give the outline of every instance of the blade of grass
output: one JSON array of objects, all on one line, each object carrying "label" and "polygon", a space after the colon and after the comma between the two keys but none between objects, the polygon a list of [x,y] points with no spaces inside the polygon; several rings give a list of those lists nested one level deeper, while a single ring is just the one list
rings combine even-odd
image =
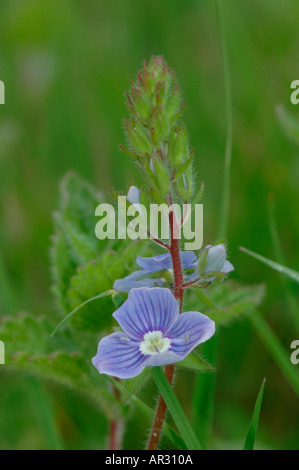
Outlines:
[{"label": "blade of grass", "polygon": [[161,368],[159,367],[152,367],[152,374],[158,388],[177,427],[189,451],[190,450],[201,450],[201,447],[193,430],[183,411],[179,402],[166,378]]},{"label": "blade of grass", "polygon": [[[217,0],[217,4],[223,64],[225,96],[226,120],[226,137],[224,167],[224,174],[218,230],[217,236],[219,239],[227,237],[230,194],[230,182],[232,151],[232,100],[230,70],[223,7],[223,0]],[[205,376],[200,375],[196,378],[193,399],[193,424],[204,448],[207,447],[211,434],[214,411],[215,394],[216,386],[216,374],[203,375]],[[219,333],[217,333],[212,340],[202,346],[203,355],[212,365],[216,365],[219,349]]]},{"label": "blade of grass", "polygon": [[13,289],[11,285],[11,282],[8,276],[7,270],[3,258],[1,251],[0,253],[0,284],[1,288],[0,305],[0,312],[6,315],[12,313],[16,311],[16,306],[15,297],[13,293]]},{"label": "blade of grass", "polygon": [[49,398],[38,380],[34,377],[26,377],[26,390],[30,399],[30,403],[32,407],[34,417],[40,431],[43,435],[46,447],[49,450],[62,450],[64,446],[55,421],[54,411]]},{"label": "blade of grass", "polygon": [[[283,265],[287,264],[282,250],[278,232],[275,214],[275,209],[273,197],[269,201],[269,220],[270,232],[276,260],[279,264]],[[292,281],[287,277],[281,275],[281,281],[284,288],[284,292],[287,305],[289,311],[293,318],[294,323],[298,334],[299,332],[299,307],[296,296],[294,294],[292,288]]]},{"label": "blade of grass", "polygon": [[226,112],[226,143],[225,150],[224,173],[223,188],[222,192],[221,207],[218,231],[218,238],[226,238],[227,234],[229,209],[230,191],[230,176],[231,170],[232,148],[232,100],[231,85],[230,72],[225,26],[223,10],[223,0],[217,0],[220,30],[223,61],[224,77]]},{"label": "blade of grass", "polygon": [[244,450],[253,450],[254,448],[255,441],[259,422],[259,418],[263,399],[264,391],[266,380],[266,378],[264,378],[261,386],[259,392],[256,402],[252,418],[247,436],[245,441]]},{"label": "blade of grass", "polygon": [[296,271],[292,269],[282,265],[263,256],[256,253],[243,247],[239,247],[240,250],[256,259],[270,267],[275,270],[285,275],[299,283],[299,272]]},{"label": "blade of grass", "polygon": [[293,389],[297,396],[299,397],[299,374],[297,370],[291,362],[289,354],[285,350],[281,344],[279,340],[275,334],[269,326],[259,311],[255,310],[248,318],[250,319],[253,326],[266,347],[278,366],[285,377],[289,384]]},{"label": "blade of grass", "polygon": [[[197,374],[195,380],[194,389],[192,399],[192,426],[201,443],[203,448],[207,449],[210,438],[212,429],[212,424],[214,412],[214,406],[216,382],[216,373],[211,374]],[[213,367],[217,362],[219,347],[219,332],[216,331],[216,334],[208,342],[204,344],[201,350],[202,355]]]}]

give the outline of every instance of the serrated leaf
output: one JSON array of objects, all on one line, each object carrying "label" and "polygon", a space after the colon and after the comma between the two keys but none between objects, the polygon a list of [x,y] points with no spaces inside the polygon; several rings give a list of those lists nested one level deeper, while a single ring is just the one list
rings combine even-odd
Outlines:
[{"label": "serrated leaf", "polygon": [[138,376],[131,379],[126,379],[121,381],[122,388],[121,392],[122,400],[125,402],[130,399],[132,395],[136,395],[136,394],[141,387],[147,377],[149,376],[150,368],[146,367]]},{"label": "serrated leaf", "polygon": [[[72,311],[87,300],[111,289],[111,284],[105,275],[102,266],[97,263],[86,264],[84,268],[78,269],[77,274],[71,278],[70,287],[66,294],[68,302],[69,311]],[[99,331],[112,326],[113,322],[112,314],[114,310],[113,305],[110,298],[104,297],[84,306],[77,314],[71,318],[70,323],[77,329],[81,331]]]},{"label": "serrated leaf", "polygon": [[200,288],[196,287],[195,286],[194,291],[196,295],[202,303],[208,307],[213,309],[217,309],[217,307],[213,301],[208,296],[204,294],[203,290]]},{"label": "serrated leaf", "polygon": [[[256,306],[260,305],[264,297],[265,287],[263,284],[251,286],[244,286],[235,281],[227,281],[224,283],[213,285],[206,290],[210,299],[218,308],[210,308],[206,306],[202,309],[205,314],[215,321],[216,326],[224,326],[244,315],[251,313]],[[197,298],[194,293],[189,300],[188,309],[193,310],[198,310]]]},{"label": "serrated leaf", "polygon": [[[91,358],[82,354],[71,340],[68,333],[64,332],[53,339],[50,338],[50,334],[53,329],[54,320],[42,317],[37,317],[27,313],[13,317],[2,317],[0,323],[0,339],[5,342],[5,370],[12,370],[22,373],[36,374],[45,379],[67,386],[75,391],[84,393],[97,404],[109,418],[114,419],[126,412],[126,408],[119,402],[107,387],[106,381],[102,378],[87,359]],[[94,347],[96,351],[96,342]]]},{"label": "serrated leaf", "polygon": [[59,384],[67,387],[77,392],[81,392],[85,394],[96,403],[109,419],[117,419],[124,414],[126,410],[110,391],[104,387],[104,383],[95,384],[92,378],[91,365],[87,363],[86,359],[80,355],[69,355],[63,352],[56,352],[49,356],[40,354],[32,356],[26,352],[14,355],[7,363],[6,368],[24,373],[32,373],[41,377],[47,380],[54,381]]},{"label": "serrated leaf", "polygon": [[112,296],[112,294],[116,291],[110,290],[109,290],[87,300],[78,306],[63,319],[51,334],[51,337],[54,337],[55,335],[66,322],[70,320],[70,318],[74,315],[82,308],[89,303],[104,297],[108,296]]},{"label": "serrated leaf", "polygon": [[195,371],[206,372],[214,372],[215,368],[200,357],[196,352],[192,351],[186,358],[181,361],[177,363],[176,362],[177,367],[187,369],[191,369]]},{"label": "serrated leaf", "polygon": [[[60,310],[67,315],[88,299],[97,296],[103,292],[113,288],[114,281],[125,276],[131,271],[137,255],[141,253],[146,246],[146,242],[134,243],[130,240],[97,240],[95,233],[95,210],[100,201],[95,191],[86,183],[74,174],[70,174],[61,182],[60,209],[55,218],[55,234],[53,238],[51,253],[52,269],[54,282],[53,291],[58,301]],[[72,320],[72,325],[83,331],[99,331],[112,325],[112,319],[111,315],[113,311],[111,301],[107,300],[102,302],[98,301],[91,305],[85,306]],[[109,251],[102,251],[109,247]]]}]

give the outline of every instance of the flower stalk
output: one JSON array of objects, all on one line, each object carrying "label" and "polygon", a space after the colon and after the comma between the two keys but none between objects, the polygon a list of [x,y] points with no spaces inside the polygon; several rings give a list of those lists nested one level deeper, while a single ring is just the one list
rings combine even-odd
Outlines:
[{"label": "flower stalk", "polygon": [[[171,244],[169,250],[172,260],[174,275],[174,294],[180,305],[180,312],[181,314],[184,293],[183,284],[183,275],[181,263],[179,241],[178,239],[174,237],[176,220],[174,212],[172,210],[169,215],[170,228],[171,232]],[[162,429],[166,414],[167,407],[162,395],[160,395],[154,421],[151,432],[148,446],[148,450],[156,450],[158,447],[161,435]],[[165,376],[171,386],[172,386],[175,372],[175,367],[173,363],[165,367]]]}]

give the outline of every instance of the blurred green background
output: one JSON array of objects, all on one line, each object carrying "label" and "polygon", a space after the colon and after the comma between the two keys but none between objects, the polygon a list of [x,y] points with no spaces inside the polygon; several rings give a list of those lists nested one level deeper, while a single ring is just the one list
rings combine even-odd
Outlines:
[{"label": "blurred green background", "polygon": [[[222,186],[225,139],[225,105],[223,67],[216,4],[213,0],[154,0],[147,2],[132,0],[25,0],[2,0],[0,7],[0,78],[6,85],[6,105],[0,107],[0,186],[1,198],[0,307],[1,315],[13,315],[22,310],[38,314],[54,311],[49,264],[49,247],[53,226],[52,213],[57,208],[59,180],[68,170],[75,170],[104,194],[112,187],[125,191],[130,180],[140,184],[138,172],[118,147],[124,140],[121,121],[127,114],[123,97],[143,60],[161,54],[177,72],[186,104],[185,121],[195,153],[199,178],[205,182],[205,244],[215,241]],[[276,107],[280,102],[295,116],[299,111],[290,102],[290,83],[299,77],[298,60],[299,42],[298,25],[299,5],[297,0],[253,0],[249,1],[225,0],[225,18],[231,71],[233,106],[233,150],[229,231],[228,240],[232,262],[236,269],[233,276],[245,283],[267,283],[267,293],[262,310],[288,351],[296,335],[287,307],[279,275],[237,250],[240,245],[274,259],[268,220],[268,196],[274,194],[279,233],[288,265],[297,270],[299,265],[298,239],[299,235],[298,198],[299,164],[298,147],[285,136],[277,119]],[[299,449],[299,401],[248,322],[244,320],[226,329],[221,338],[220,360],[218,366],[215,434],[219,447],[236,448],[244,441],[258,389],[264,376],[268,377],[257,446],[265,448]],[[106,420],[89,403],[65,390],[31,381],[9,373],[1,365],[0,384],[0,449],[41,449],[62,446],[69,448],[99,448],[105,445]],[[50,398],[44,411],[61,437],[61,442],[44,430],[36,409],[39,393]],[[137,416],[131,416],[135,426],[125,436],[126,448],[134,448],[137,435],[148,436]],[[184,375],[179,392],[182,399],[187,395],[193,375]]]}]

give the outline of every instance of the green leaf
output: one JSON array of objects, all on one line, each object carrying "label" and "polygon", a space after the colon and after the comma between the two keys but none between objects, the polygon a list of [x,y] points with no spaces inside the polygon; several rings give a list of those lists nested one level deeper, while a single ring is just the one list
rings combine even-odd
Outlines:
[{"label": "green leaf", "polygon": [[191,155],[183,165],[177,170],[173,179],[173,182],[177,181],[185,172],[188,168],[189,166],[192,162],[194,155],[194,151],[191,151]]},{"label": "green leaf", "polygon": [[[126,413],[127,408],[119,402],[107,387],[107,383],[87,360],[92,355],[81,353],[71,339],[65,330],[59,335],[51,340],[50,335],[54,328],[55,322],[51,319],[43,317],[36,317],[30,314],[23,314],[15,317],[2,317],[0,323],[0,337],[5,343],[6,362],[5,369],[24,373],[37,375],[44,379],[56,382],[71,389],[76,393],[81,392],[90,398],[106,415],[109,419],[116,418]],[[96,342],[91,349],[96,351]]]},{"label": "green leaf", "polygon": [[89,299],[81,304],[77,307],[64,318],[51,334],[51,337],[55,337],[54,336],[65,323],[79,310],[87,304],[93,301],[106,296],[112,295],[115,291],[111,290],[109,290],[107,291],[102,293],[96,296]]},{"label": "green leaf", "polygon": [[240,247],[240,250],[249,255],[253,257],[275,270],[285,275],[294,280],[299,283],[299,272],[287,267],[283,266],[280,264],[267,258],[266,258],[243,247]]},{"label": "green leaf", "polygon": [[107,278],[101,264],[95,263],[91,263],[82,268],[78,269],[76,275],[72,276],[66,298],[68,302],[69,311],[73,311],[79,306],[84,305],[75,316],[71,316],[70,322],[72,326],[81,331],[100,331],[104,329],[112,327],[113,321],[112,314],[114,310],[112,300],[105,295],[103,298],[96,300],[91,304],[87,302],[89,299],[97,297],[101,294],[111,290],[111,284]]},{"label": "green leaf", "polygon": [[244,446],[244,450],[253,450],[254,448],[255,441],[259,422],[259,419],[262,403],[264,392],[265,385],[266,381],[266,378],[264,378],[258,395],[253,414],[251,422]]},{"label": "green leaf", "polygon": [[212,309],[217,309],[217,307],[213,301],[213,300],[204,294],[202,289],[197,287],[194,287],[195,290],[194,291],[196,295],[203,304]]},{"label": "green leaf", "polygon": [[[135,263],[137,254],[142,254],[146,242],[134,243],[130,240],[98,240],[95,235],[95,210],[100,201],[95,191],[76,175],[72,173],[62,180],[59,211],[55,216],[55,234],[53,238],[51,253],[52,270],[54,283],[53,290],[58,302],[59,310],[66,314],[71,326],[80,331],[98,332],[113,326],[112,314],[114,310],[112,299],[100,299],[102,293],[112,289],[115,280],[122,278],[132,271],[132,267]],[[93,299],[93,303],[89,304],[89,299]],[[77,315],[72,315],[75,310]]]},{"label": "green leaf", "polygon": [[187,419],[179,402],[166,378],[161,368],[159,367],[152,367],[152,374],[158,388],[177,427],[189,451],[190,450],[201,450],[201,447],[188,420]]},{"label": "green leaf", "polygon": [[[237,282],[229,280],[224,283],[214,284],[209,289],[209,299],[201,297],[201,300],[204,306],[200,309],[215,322],[217,326],[225,326],[236,319],[249,314],[253,311],[253,308],[261,304],[264,297],[265,287],[264,285],[244,286]],[[188,310],[199,310],[198,299],[194,294],[194,290],[198,294],[197,290],[193,289],[189,291],[193,294],[188,298]],[[208,306],[212,303],[214,304],[214,309]]]},{"label": "green leaf", "polygon": [[252,324],[266,347],[275,361],[288,382],[295,392],[298,398],[299,396],[299,376],[298,371],[291,362],[289,355],[284,348],[277,337],[258,310],[255,310],[251,316],[249,317]]},{"label": "green leaf", "polygon": [[40,354],[32,356],[25,352],[14,355],[5,367],[8,369],[24,373],[31,373],[49,381],[53,381],[59,384],[67,387],[77,393],[80,392],[88,396],[106,415],[110,419],[118,419],[126,413],[127,409],[116,399],[111,391],[106,388],[101,380],[95,381],[93,377],[92,365],[86,363],[86,358],[76,353],[72,355],[58,351],[48,356]]},{"label": "green leaf", "polygon": [[138,376],[131,379],[122,380],[121,383],[122,387],[121,391],[122,399],[125,402],[130,399],[132,395],[136,395],[136,394],[143,384],[145,380],[149,375],[150,370],[148,369],[150,368],[145,368]]},{"label": "green leaf", "polygon": [[202,372],[213,372],[215,371],[214,367],[201,358],[196,352],[192,351],[186,358],[176,364],[178,368],[184,368]]}]

